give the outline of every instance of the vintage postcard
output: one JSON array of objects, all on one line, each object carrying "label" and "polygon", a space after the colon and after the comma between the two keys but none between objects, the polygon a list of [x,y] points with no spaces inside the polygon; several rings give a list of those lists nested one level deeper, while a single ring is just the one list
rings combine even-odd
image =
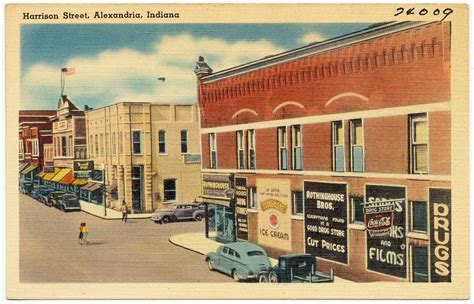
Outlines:
[{"label": "vintage postcard", "polygon": [[102,4],[11,4],[6,6],[6,158],[7,260],[7,296],[12,299],[456,299],[469,298],[469,279],[468,66],[468,6],[460,4],[333,4]]}]

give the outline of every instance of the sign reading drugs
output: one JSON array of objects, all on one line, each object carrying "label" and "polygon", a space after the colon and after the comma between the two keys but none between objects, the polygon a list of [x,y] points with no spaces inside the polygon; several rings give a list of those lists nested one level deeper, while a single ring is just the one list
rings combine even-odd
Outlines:
[{"label": "sign reading drugs", "polygon": [[373,271],[402,278],[406,278],[407,273],[406,258],[407,252],[405,227],[406,223],[405,213],[406,207],[405,188],[401,187],[370,185],[366,185],[366,201],[364,205],[364,214],[367,230],[367,268]]},{"label": "sign reading drugs", "polygon": [[452,234],[451,219],[451,189],[443,189],[431,188],[429,192],[430,218],[430,246],[431,268],[431,282],[451,282],[451,238]]},{"label": "sign reading drugs", "polygon": [[231,176],[227,174],[202,174],[202,193],[204,196],[229,199],[228,198],[225,191],[232,187],[231,182]]},{"label": "sign reading drugs", "polygon": [[315,182],[304,182],[305,222],[305,244],[306,252],[322,258],[346,264],[348,263],[347,242],[347,188],[346,184],[327,183]]},{"label": "sign reading drugs", "polygon": [[248,227],[247,204],[247,182],[246,178],[235,178],[235,194],[236,204],[235,208],[236,218],[236,229],[237,239],[248,240]]},{"label": "sign reading drugs", "polygon": [[267,179],[257,178],[256,184],[257,186],[258,204],[259,208],[258,217],[258,244],[290,251],[291,247],[291,187],[290,180],[282,179]]}]

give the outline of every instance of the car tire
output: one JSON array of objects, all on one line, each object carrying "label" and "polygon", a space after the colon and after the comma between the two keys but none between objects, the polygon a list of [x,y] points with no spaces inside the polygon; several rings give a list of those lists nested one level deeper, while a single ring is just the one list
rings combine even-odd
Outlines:
[{"label": "car tire", "polygon": [[240,282],[241,279],[237,271],[234,269],[232,272],[232,276],[235,282]]},{"label": "car tire", "polygon": [[269,282],[268,277],[265,273],[264,274],[260,274],[258,277],[258,282],[261,283],[267,283]]},{"label": "car tire", "polygon": [[210,271],[214,271],[213,261],[210,259],[208,261],[208,267]]},{"label": "car tire", "polygon": [[199,221],[198,222],[202,221],[203,217],[201,214],[199,214],[195,216],[195,221]]},{"label": "car tire", "polygon": [[164,216],[161,220],[162,224],[165,224],[170,222],[170,218],[168,216]]},{"label": "car tire", "polygon": [[268,276],[268,282],[271,283],[278,283],[278,276],[276,272],[272,271],[271,271]]}]

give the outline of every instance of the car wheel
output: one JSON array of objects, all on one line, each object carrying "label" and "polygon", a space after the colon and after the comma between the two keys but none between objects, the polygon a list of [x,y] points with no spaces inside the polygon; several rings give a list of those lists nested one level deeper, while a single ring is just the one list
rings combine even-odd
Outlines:
[{"label": "car wheel", "polygon": [[233,270],[232,272],[232,276],[235,282],[240,282],[241,279],[239,275],[236,270]]},{"label": "car wheel", "polygon": [[199,222],[202,221],[202,217],[203,218],[201,214],[199,214],[195,216],[195,220]]},{"label": "car wheel", "polygon": [[264,273],[265,274],[260,274],[258,277],[258,282],[261,283],[268,283],[268,278],[266,274]]},{"label": "car wheel", "polygon": [[170,218],[168,216],[164,216],[161,220],[162,223],[165,224],[170,222]]},{"label": "car wheel", "polygon": [[271,283],[278,283],[278,278],[277,274],[273,271],[269,273],[268,277],[268,281]]},{"label": "car wheel", "polygon": [[214,262],[210,259],[208,261],[208,267],[210,271],[214,271],[214,265],[213,267]]}]

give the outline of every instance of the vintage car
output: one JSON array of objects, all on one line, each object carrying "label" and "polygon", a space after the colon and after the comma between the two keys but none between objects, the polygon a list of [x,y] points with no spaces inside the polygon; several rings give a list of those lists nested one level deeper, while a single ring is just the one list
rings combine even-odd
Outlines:
[{"label": "vintage car", "polygon": [[217,251],[206,254],[205,259],[210,270],[217,270],[233,277],[236,282],[243,280],[255,278],[258,279],[261,273],[268,273],[272,267],[270,261],[264,250],[260,247],[254,244],[246,242],[236,242],[223,245],[218,248]]},{"label": "vintage car", "polygon": [[20,181],[19,189],[20,193],[21,193],[25,194],[30,195],[34,188],[33,187],[33,183],[31,181],[27,181],[24,180]]},{"label": "vintage car", "polygon": [[74,211],[72,210],[80,211],[81,207],[77,195],[67,193],[63,195],[57,200],[58,204],[54,205],[57,208],[65,212],[68,211]]},{"label": "vintage car", "polygon": [[174,205],[169,209],[158,209],[152,215],[150,219],[156,223],[160,223],[164,224],[173,221],[189,219],[200,221],[205,217],[205,212],[203,204],[193,203],[179,203]]},{"label": "vintage car", "polygon": [[49,205],[48,198],[49,193],[53,192],[55,190],[41,185],[39,186],[35,186],[32,192],[32,194],[31,196],[35,199],[47,205]]},{"label": "vintage car", "polygon": [[330,274],[328,274],[317,271],[316,257],[308,254],[288,254],[280,257],[277,265],[273,267],[266,275],[259,275],[259,282],[265,282],[276,283],[285,282],[283,283],[300,282],[317,283],[330,282],[334,282],[334,274],[332,268]]},{"label": "vintage car", "polygon": [[52,191],[54,192],[50,192],[47,197],[47,204],[54,207],[59,208],[60,204],[60,201],[63,195],[67,194],[66,193],[62,191]]}]

